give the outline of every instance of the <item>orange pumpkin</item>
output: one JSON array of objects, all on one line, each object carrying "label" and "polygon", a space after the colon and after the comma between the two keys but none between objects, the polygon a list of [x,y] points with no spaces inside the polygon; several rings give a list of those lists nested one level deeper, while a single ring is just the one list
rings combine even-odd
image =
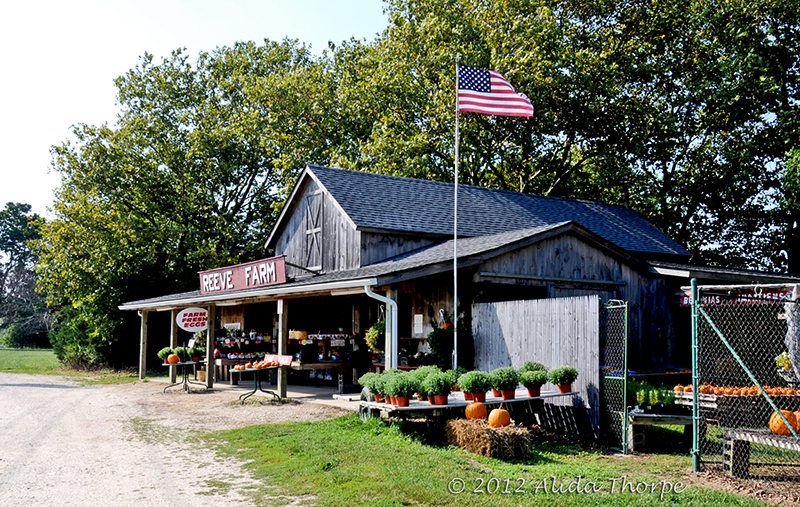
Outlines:
[{"label": "orange pumpkin", "polygon": [[167,359],[167,362],[170,364],[176,364],[180,362],[180,359],[178,355],[174,354],[170,354]]},{"label": "orange pumpkin", "polygon": [[[790,435],[791,432],[777,412],[773,412],[769,421],[769,429],[774,433],[780,435]],[[787,410],[781,410],[781,412],[792,427],[796,430],[800,429],[794,412]]]},{"label": "orange pumpkin", "polygon": [[713,394],[716,395],[722,395],[723,393],[723,389],[719,387],[714,387],[713,390]]},{"label": "orange pumpkin", "polygon": [[497,409],[493,409],[489,415],[488,423],[492,427],[498,428],[507,426],[511,424],[510,415],[508,411],[504,409],[499,408]]},{"label": "orange pumpkin", "polygon": [[679,384],[674,387],[674,391],[677,392],[683,392],[684,390],[684,386]]},{"label": "orange pumpkin", "polygon": [[465,413],[467,419],[487,419],[487,408],[483,403],[479,402],[474,402],[467,405]]},{"label": "orange pumpkin", "polygon": [[684,387],[684,392],[691,393],[693,392],[693,387],[692,385],[688,385]]}]

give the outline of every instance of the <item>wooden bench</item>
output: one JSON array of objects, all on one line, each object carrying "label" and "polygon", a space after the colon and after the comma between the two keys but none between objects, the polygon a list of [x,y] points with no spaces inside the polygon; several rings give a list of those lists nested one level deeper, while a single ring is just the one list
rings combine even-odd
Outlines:
[{"label": "wooden bench", "polygon": [[[691,440],[692,430],[692,416],[686,415],[653,414],[641,413],[633,413],[629,412],[627,435],[629,452],[635,451],[637,447],[642,447],[645,443],[644,434],[641,430],[643,426],[652,425],[684,425],[684,437]],[[637,426],[641,431],[637,431]]]},{"label": "wooden bench", "polygon": [[724,429],[722,461],[723,470],[728,474],[736,477],[745,478],[749,477],[750,464],[750,448],[752,443],[800,452],[800,442],[793,436],[776,435],[767,429],[760,430],[748,429]]}]

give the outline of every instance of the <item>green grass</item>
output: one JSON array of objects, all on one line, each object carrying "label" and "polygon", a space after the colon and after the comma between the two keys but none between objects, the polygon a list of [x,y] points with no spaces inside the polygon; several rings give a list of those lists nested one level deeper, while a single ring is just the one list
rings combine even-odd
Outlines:
[{"label": "green grass", "polygon": [[0,348],[0,372],[7,373],[44,374],[65,376],[84,384],[115,384],[133,382],[137,380],[137,374],[129,372],[103,369],[93,371],[79,371],[65,368],[58,360],[52,349],[22,349]]},{"label": "green grass", "polygon": [[[235,455],[245,460],[256,476],[265,481],[253,498],[258,505],[287,505],[292,499],[276,496],[281,494],[296,498],[311,494],[315,506],[473,505],[477,506],[512,505],[654,505],[673,505],[680,502],[704,506],[733,505],[767,505],[757,501],[709,489],[691,487],[680,493],[667,492],[660,501],[660,493],[620,494],[622,476],[630,483],[669,481],[675,486],[690,469],[690,459],[684,455],[653,455],[646,458],[611,456],[578,447],[552,444],[537,445],[530,459],[520,462],[506,462],[472,455],[456,448],[429,446],[402,432],[398,424],[386,424],[377,419],[364,424],[355,415],[319,422],[255,426],[223,432],[209,437],[216,442],[223,453]],[[567,490],[579,475],[584,489],[588,481],[594,482],[600,493],[553,493],[553,482]],[[465,492],[458,494],[448,493],[448,485],[455,479],[464,481]],[[525,493],[511,493],[519,488]]]}]

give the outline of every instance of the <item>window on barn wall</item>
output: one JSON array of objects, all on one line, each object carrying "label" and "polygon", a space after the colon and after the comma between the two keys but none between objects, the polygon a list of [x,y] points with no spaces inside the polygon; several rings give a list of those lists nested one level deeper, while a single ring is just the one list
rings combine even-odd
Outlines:
[{"label": "window on barn wall", "polygon": [[323,209],[324,193],[320,190],[306,197],[306,231],[305,254],[306,252],[305,266],[310,269],[322,270],[322,254],[323,244],[322,240],[323,222]]}]

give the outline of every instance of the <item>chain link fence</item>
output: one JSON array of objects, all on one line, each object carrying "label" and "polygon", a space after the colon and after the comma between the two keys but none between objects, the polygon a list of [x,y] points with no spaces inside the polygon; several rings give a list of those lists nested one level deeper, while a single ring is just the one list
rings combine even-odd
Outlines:
[{"label": "chain link fence", "polygon": [[694,295],[692,311],[696,350],[696,366],[692,385],[677,393],[682,403],[693,407],[695,420],[695,468],[714,468],[737,477],[778,480],[800,480],[800,437],[796,417],[800,415],[800,380],[797,373],[799,349],[798,339],[800,310],[799,302],[789,300],[791,288],[779,288],[772,292],[756,287],[739,287],[733,290],[700,287]]},{"label": "chain link fence", "polygon": [[628,302],[611,300],[601,307],[600,318],[600,360],[601,370],[600,374],[601,430],[601,438],[609,448],[623,452],[627,452],[627,430],[626,407],[628,320]]}]

